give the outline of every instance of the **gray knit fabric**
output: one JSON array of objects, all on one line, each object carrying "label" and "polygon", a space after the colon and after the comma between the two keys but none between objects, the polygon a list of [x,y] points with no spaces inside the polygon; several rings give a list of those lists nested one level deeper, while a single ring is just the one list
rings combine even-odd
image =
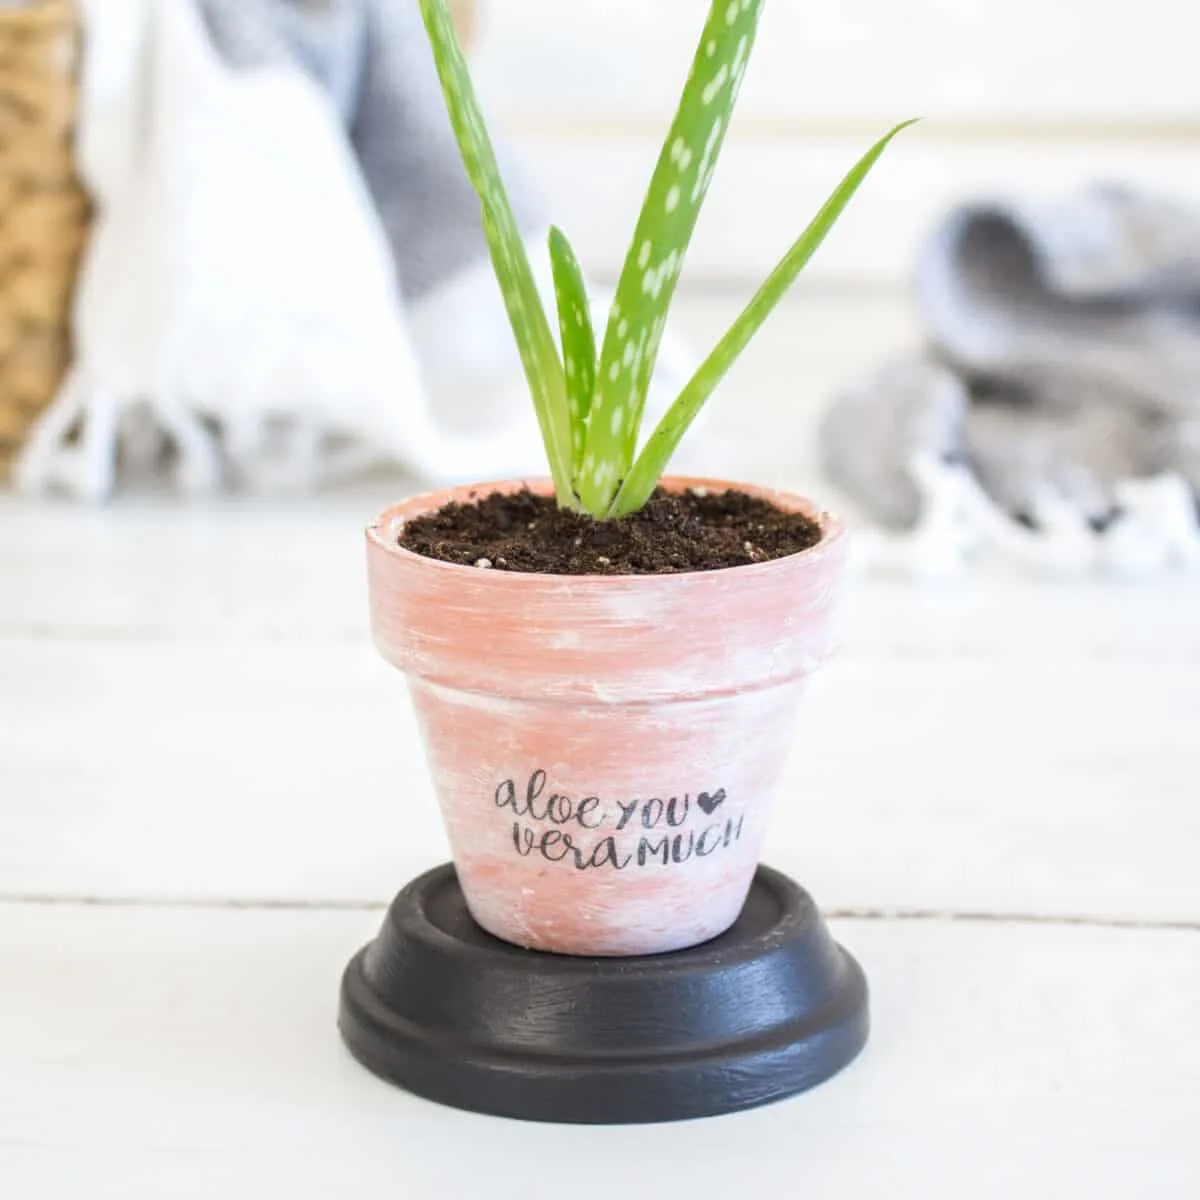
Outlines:
[{"label": "gray knit fabric", "polygon": [[1036,528],[1042,512],[1067,506],[1100,532],[1118,515],[1120,483],[1170,474],[1181,477],[1200,496],[1200,215],[1170,202],[1116,187],[1101,187],[1057,205],[971,204],[950,213],[922,248],[916,302],[928,344],[843,390],[821,424],[821,452],[828,474],[886,528],[911,530],[923,517],[912,462],[942,459],[964,464],[991,499],[1012,518]]},{"label": "gray knit fabric", "polygon": [[[444,279],[487,254],[480,226],[478,201],[465,173],[446,112],[416,0],[198,0],[216,48],[232,66],[248,68],[287,60],[298,64],[326,91],[347,129],[365,179],[392,246],[399,285],[406,296],[413,300]],[[539,213],[529,190],[501,146],[498,151],[520,225],[530,232],[539,226]]]},{"label": "gray knit fabric", "polygon": [[824,415],[819,436],[824,469],[846,492],[860,500],[874,519],[887,528],[906,532],[914,528],[922,517],[920,488],[912,473],[912,462],[923,453],[943,462],[961,460],[963,453],[963,427],[968,398],[965,384],[942,365],[919,355],[887,362],[878,371],[846,388]]}]

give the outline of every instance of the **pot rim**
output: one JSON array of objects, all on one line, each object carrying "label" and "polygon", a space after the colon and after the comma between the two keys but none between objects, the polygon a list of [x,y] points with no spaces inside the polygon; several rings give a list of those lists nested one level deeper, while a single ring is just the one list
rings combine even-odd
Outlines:
[{"label": "pot rim", "polygon": [[496,491],[511,492],[527,487],[539,495],[553,494],[553,481],[548,476],[520,477],[428,490],[388,506],[366,525],[365,536],[371,548],[415,567],[453,573],[468,573],[475,582],[486,576],[500,586],[523,586],[569,581],[573,586],[601,588],[616,586],[628,587],[633,582],[661,586],[672,581],[697,577],[725,577],[738,572],[757,575],[796,568],[799,563],[816,561],[842,545],[847,532],[841,519],[818,506],[814,501],[785,489],[701,476],[663,476],[659,484],[675,491],[703,488],[711,491],[733,489],[778,505],[787,511],[800,512],[815,522],[823,532],[820,541],[807,549],[775,559],[700,571],[696,570],[654,574],[645,573],[568,575],[548,572],[490,571],[420,555],[400,545],[395,536],[405,520],[436,510],[446,503]]}]

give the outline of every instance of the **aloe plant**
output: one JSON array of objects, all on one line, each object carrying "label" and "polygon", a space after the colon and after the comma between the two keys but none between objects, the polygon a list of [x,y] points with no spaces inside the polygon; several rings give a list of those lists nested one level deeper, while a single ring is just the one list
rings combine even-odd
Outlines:
[{"label": "aloe plant", "polygon": [[763,0],[712,0],[689,76],[650,183],[619,280],[599,351],[582,270],[564,232],[552,227],[549,241],[557,314],[557,342],[541,300],[446,1],[419,0],[452,124],[469,177],[481,201],[483,229],[533,399],[559,504],[604,519],[634,512],[648,501],[673,452],[713,391],[815,252],[889,142],[912,121],[899,124],[876,142],[847,174],[681,392],[638,453],[644,407],[669,308],[689,242],[706,195],[753,46]]}]

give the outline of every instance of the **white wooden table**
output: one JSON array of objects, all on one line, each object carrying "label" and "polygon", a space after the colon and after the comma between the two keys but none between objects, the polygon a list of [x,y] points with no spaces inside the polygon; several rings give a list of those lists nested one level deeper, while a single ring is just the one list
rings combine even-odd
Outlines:
[{"label": "white wooden table", "polygon": [[[360,526],[408,484],[379,478],[322,499],[193,504],[129,497],[98,513],[0,498],[0,1196],[23,1200],[123,1196],[511,1198],[770,1194],[826,1198],[1200,1197],[1200,582],[1036,585],[995,575],[931,588],[861,582],[844,612],[844,650],[811,691],[768,856],[811,888],[873,984],[874,1035],[865,1055],[837,1079],[791,1102],[730,1118],[658,1128],[542,1128],[446,1111],[381,1084],[348,1059],[334,1031],[336,992],[342,964],[376,929],[385,900],[412,875],[446,856],[401,680],[375,659],[367,640]],[[806,428],[828,387],[907,334],[895,298],[795,302],[739,370],[696,451],[700,465],[780,484],[812,484]],[[730,305],[692,302],[684,318],[703,335],[719,327]],[[775,433],[751,423],[771,413]]]}]

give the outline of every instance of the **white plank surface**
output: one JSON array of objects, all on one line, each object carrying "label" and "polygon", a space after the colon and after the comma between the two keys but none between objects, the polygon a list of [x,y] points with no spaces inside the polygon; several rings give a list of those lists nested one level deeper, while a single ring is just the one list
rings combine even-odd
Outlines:
[{"label": "white plank surface", "polygon": [[[0,727],[5,729],[4,802],[0,807],[0,894],[192,899],[382,901],[406,879],[446,854],[403,684],[357,640],[323,646],[282,643],[0,643],[0,657],[23,683],[19,696],[0,694]],[[1200,706],[1197,663],[942,661],[849,654],[811,690],[766,850],[770,861],[799,875],[827,907],[1078,915],[1200,923],[1200,806],[1195,803],[1200,754],[1189,731]]]},{"label": "white plank surface", "polygon": [[[0,497],[0,1194],[28,1200],[188,1196],[535,1197],[567,1189],[578,1199],[684,1191],[713,1200],[745,1187],[850,1200],[944,1196],[1188,1200],[1200,1191],[1200,872],[1200,745],[1200,578],[1177,577],[1139,585],[1039,584],[995,573],[929,588],[861,578],[846,599],[842,652],[810,691],[768,857],[803,880],[827,909],[877,914],[836,923],[874,983],[875,1032],[866,1056],[848,1072],[810,1095],[760,1113],[666,1129],[546,1130],[441,1111],[375,1082],[346,1058],[332,1029],[337,980],[346,957],[373,932],[383,900],[446,851],[401,680],[373,656],[366,630],[361,525],[412,482],[380,477],[325,497],[188,504],[143,494],[94,512]],[[811,431],[820,404],[839,383],[913,335],[897,296],[806,291],[771,325],[718,399],[688,466],[816,490]],[[731,317],[731,300],[686,304],[681,327],[705,340]]]},{"label": "white plank surface", "polygon": [[1187,1200],[1200,1189],[1200,1039],[1200,936],[1191,931],[1129,931],[950,922],[838,922],[834,930],[862,959],[873,982],[874,1036],[862,1058],[841,1076],[796,1100],[735,1117],[656,1128],[545,1128],[440,1110],[375,1081],[345,1055],[334,1029],[336,985],[343,963],[378,923],[375,914],[144,911],[0,906],[0,962],[6,965],[0,1021],[0,1174],[5,1194],[25,1200],[119,1196],[132,1200],[180,1196],[512,1200],[568,1193],[578,1200],[686,1194],[707,1200],[746,1192],[853,1200],[1010,1199]]}]

